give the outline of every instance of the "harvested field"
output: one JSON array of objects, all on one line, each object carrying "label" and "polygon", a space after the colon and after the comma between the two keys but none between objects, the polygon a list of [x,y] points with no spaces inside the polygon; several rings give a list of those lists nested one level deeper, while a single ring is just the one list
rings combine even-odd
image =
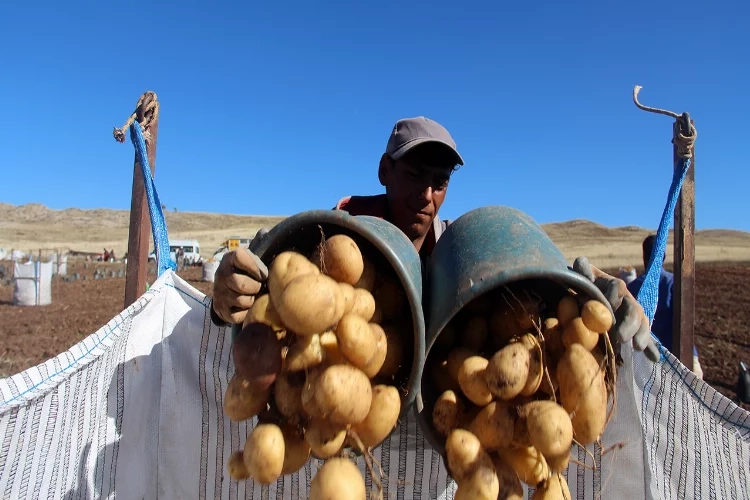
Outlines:
[{"label": "harvested field", "polygon": [[[39,363],[64,351],[101,327],[122,310],[125,278],[91,279],[97,269],[104,271],[120,270],[123,264],[113,264],[73,262],[69,264],[69,274],[78,273],[89,278],[68,282],[54,278],[52,287],[53,305],[37,307],[16,307],[12,305],[12,286],[5,284],[0,288],[0,376],[7,376]],[[750,263],[698,263],[696,275],[696,343],[700,354],[705,380],[725,395],[734,398],[739,361],[750,362],[750,297],[741,292],[750,281]],[[179,274],[200,291],[210,295],[212,284],[200,281],[202,271],[200,267],[186,269]],[[155,278],[152,272],[148,281],[152,282]]]}]

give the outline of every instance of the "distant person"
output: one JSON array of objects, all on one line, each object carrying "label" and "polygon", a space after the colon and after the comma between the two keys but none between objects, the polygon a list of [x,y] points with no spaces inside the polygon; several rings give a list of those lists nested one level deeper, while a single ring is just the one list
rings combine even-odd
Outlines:
[{"label": "distant person", "polygon": [[[664,347],[674,354],[673,347],[673,299],[674,277],[673,273],[666,271],[663,266],[666,254],[663,259],[659,280],[658,301],[651,329]],[[642,246],[644,267],[648,270],[649,262],[656,239],[656,235],[649,235],[644,239]],[[637,297],[647,273],[645,272],[626,285],[632,296]],[[697,348],[693,346],[694,364],[693,371],[699,378],[703,379],[703,373],[699,362]]]},{"label": "distant person", "polygon": [[182,270],[184,265],[184,252],[182,248],[177,248],[176,252],[176,256],[178,272]]},{"label": "distant person", "polygon": [[634,281],[637,277],[637,272],[633,266],[626,266],[619,269],[619,275],[622,280],[627,284],[629,284]]}]

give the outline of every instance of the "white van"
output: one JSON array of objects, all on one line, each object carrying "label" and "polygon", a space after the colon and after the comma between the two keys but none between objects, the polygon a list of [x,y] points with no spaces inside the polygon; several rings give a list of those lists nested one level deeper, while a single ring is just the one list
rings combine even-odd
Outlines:
[{"label": "white van", "polygon": [[[175,240],[169,239],[170,255],[173,261],[177,262],[176,253],[177,249],[181,248],[183,253],[184,265],[192,265],[201,263],[202,261],[200,254],[200,243],[196,240]],[[148,256],[149,261],[155,261],[156,258],[154,250]]]}]

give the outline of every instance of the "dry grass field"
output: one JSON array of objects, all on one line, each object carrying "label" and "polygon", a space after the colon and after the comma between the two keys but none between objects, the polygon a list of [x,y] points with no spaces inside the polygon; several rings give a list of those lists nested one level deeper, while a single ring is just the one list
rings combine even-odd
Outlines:
[{"label": "dry grass field", "polygon": [[[83,210],[77,209],[55,210],[36,204],[17,206],[0,203],[0,248],[28,251],[43,248],[65,247],[83,252],[102,252],[104,248],[114,249],[117,256],[123,255],[127,248],[129,210]],[[542,226],[569,260],[584,254],[600,267],[614,267],[622,265],[637,265],[641,263],[640,243],[648,233],[646,229],[634,227],[609,228],[587,221],[578,220]],[[274,226],[283,217],[227,215],[211,213],[165,212],[170,237],[176,239],[196,239],[200,242],[202,255],[209,258],[223,240],[233,235],[252,237],[259,228]],[[750,260],[750,233],[725,230],[698,231],[696,238],[696,253],[698,261],[739,261]],[[671,262],[672,255],[667,255],[667,262]]]}]

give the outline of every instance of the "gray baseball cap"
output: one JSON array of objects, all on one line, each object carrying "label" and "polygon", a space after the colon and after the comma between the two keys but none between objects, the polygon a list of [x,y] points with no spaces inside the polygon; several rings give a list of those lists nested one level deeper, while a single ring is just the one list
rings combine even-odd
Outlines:
[{"label": "gray baseball cap", "polygon": [[439,143],[445,146],[453,155],[457,164],[462,165],[464,164],[462,157],[457,151],[455,142],[447,130],[441,125],[433,120],[420,115],[419,117],[405,118],[398,121],[395,125],[389,138],[386,148],[386,153],[395,160],[398,160],[414,147],[428,142]]}]

